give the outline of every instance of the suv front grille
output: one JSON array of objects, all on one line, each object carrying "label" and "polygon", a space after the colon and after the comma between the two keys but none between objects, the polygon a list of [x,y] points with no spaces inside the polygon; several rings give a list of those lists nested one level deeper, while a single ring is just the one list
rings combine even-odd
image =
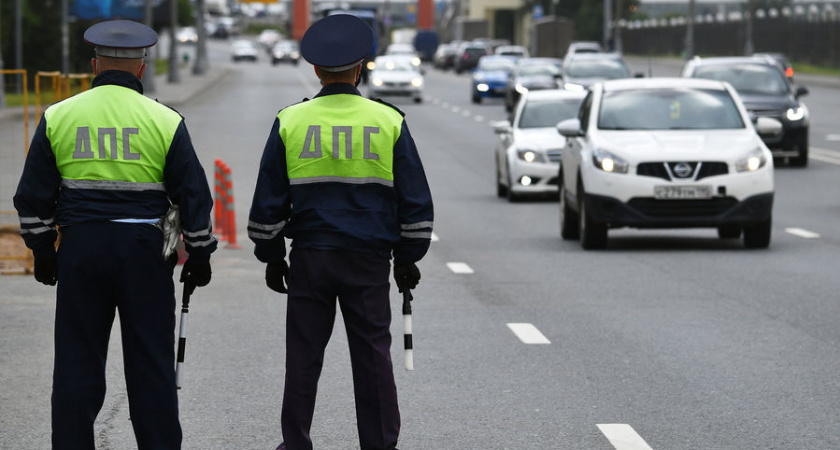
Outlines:
[{"label": "suv front grille", "polygon": [[637,166],[636,173],[640,176],[647,176],[659,178],[670,181],[674,179],[685,180],[699,180],[707,177],[728,174],[728,165],[724,162],[705,161],[703,162],[686,162],[691,168],[691,175],[684,177],[675,176],[675,168],[678,162],[649,162],[641,163]]}]

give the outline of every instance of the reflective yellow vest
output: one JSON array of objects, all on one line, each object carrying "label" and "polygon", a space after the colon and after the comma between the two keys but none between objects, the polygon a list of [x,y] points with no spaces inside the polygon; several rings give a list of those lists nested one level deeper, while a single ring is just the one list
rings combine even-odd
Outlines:
[{"label": "reflective yellow vest", "polygon": [[357,95],[345,94],[336,94],[317,98],[285,108],[278,113],[280,136],[285,146],[287,167],[290,184],[295,185],[323,182],[335,182],[355,184],[376,183],[393,187],[393,147],[400,135],[403,117],[397,110]]},{"label": "reflective yellow vest", "polygon": [[57,167],[63,179],[62,185],[68,188],[164,191],[163,174],[166,157],[177,129],[182,119],[178,113],[128,88],[114,85],[104,85],[79,94],[52,106],[45,113],[47,128],[46,133],[55,155]]}]

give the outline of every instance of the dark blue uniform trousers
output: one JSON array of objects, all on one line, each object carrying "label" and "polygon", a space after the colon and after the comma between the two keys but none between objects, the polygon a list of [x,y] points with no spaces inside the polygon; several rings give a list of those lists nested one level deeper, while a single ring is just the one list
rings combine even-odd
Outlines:
[{"label": "dark blue uniform trousers", "polygon": [[390,352],[391,340],[390,328],[391,314],[389,299],[390,260],[388,256],[362,252],[293,248],[290,254],[290,272],[288,281],[286,377],[281,417],[283,436],[288,450],[309,450],[313,448],[310,435],[319,377],[322,369],[325,349],[332,333],[336,312],[336,297],[341,308],[348,337],[353,376],[357,423],[361,450],[395,450],[400,428],[400,418]]},{"label": "dark blue uniform trousers", "polygon": [[106,390],[105,369],[109,338],[116,310],[119,314],[124,357],[124,367],[131,421],[139,449],[180,449],[182,435],[179,420],[174,368],[175,297],[172,277],[174,265],[162,258],[162,232],[152,225],[99,222],[62,227],[58,258],[59,271],[55,327],[55,354],[52,402],[52,449],[94,449],[94,421],[103,404]]}]

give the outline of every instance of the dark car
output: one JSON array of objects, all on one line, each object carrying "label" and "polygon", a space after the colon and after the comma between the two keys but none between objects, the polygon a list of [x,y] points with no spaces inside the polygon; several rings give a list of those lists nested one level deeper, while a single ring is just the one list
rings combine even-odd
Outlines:
[{"label": "dark car", "polygon": [[730,83],[738,93],[745,106],[753,118],[770,117],[779,120],[783,126],[782,132],[776,135],[761,137],[776,158],[789,158],[790,165],[804,167],[808,164],[809,140],[809,110],[799,98],[808,94],[806,87],[796,87],[790,82],[777,62],[765,56],[743,57],[695,58],[686,63],[682,71],[684,77],[713,79]]},{"label": "dark car", "polygon": [[515,66],[516,59],[510,56],[488,55],[480,58],[477,66],[472,76],[471,91],[471,99],[473,103],[481,103],[483,98],[498,97],[504,97],[505,93],[505,87],[509,77]]},{"label": "dark car", "polygon": [[505,89],[505,107],[508,112],[513,111],[522,94],[531,90],[556,89],[559,87],[558,80],[561,75],[562,60],[558,58],[536,57],[519,59],[516,66],[509,79]]},{"label": "dark car", "polygon": [[567,90],[585,90],[594,83],[601,81],[631,77],[628,67],[620,54],[616,53],[577,53],[567,57],[563,64],[562,87]]},{"label": "dark car", "polygon": [[455,72],[459,74],[465,71],[471,70],[476,67],[480,58],[490,54],[490,48],[484,43],[477,43],[469,42],[461,45],[455,54],[453,63]]},{"label": "dark car", "polygon": [[276,65],[282,62],[288,62],[297,65],[301,56],[299,46],[297,42],[293,40],[281,40],[274,45],[271,52],[271,59],[272,65]]}]

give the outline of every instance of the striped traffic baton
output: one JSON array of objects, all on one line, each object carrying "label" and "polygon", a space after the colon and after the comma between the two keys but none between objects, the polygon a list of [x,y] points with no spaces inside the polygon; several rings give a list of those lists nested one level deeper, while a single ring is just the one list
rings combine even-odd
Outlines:
[{"label": "striped traffic baton", "polygon": [[184,361],[186,337],[187,317],[189,309],[189,303],[191,294],[195,291],[195,287],[192,283],[184,282],[184,286],[180,322],[179,339],[176,366],[176,385],[177,389],[181,389],[182,369]]},{"label": "striped traffic baton", "polygon": [[413,300],[413,296],[408,288],[404,287],[403,290],[403,303],[402,307],[404,320],[404,336],[405,358],[405,369],[412,372],[414,368],[413,357],[412,319],[412,311],[410,302]]}]

